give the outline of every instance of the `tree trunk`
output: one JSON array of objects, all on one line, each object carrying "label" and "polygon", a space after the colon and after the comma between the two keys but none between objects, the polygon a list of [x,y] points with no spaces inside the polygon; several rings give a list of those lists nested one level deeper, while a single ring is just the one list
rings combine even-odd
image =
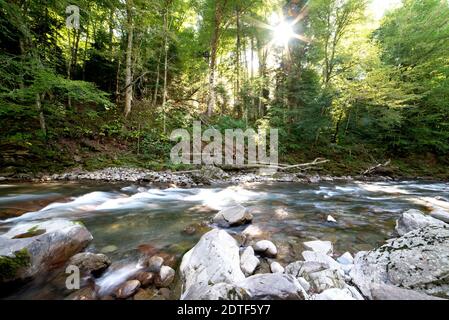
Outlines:
[{"label": "tree trunk", "polygon": [[214,109],[216,102],[216,94],[215,81],[216,65],[218,46],[220,33],[221,23],[222,25],[223,12],[227,2],[227,0],[217,0],[215,5],[214,24],[214,28],[211,40],[210,62],[209,65],[209,94],[207,104],[207,113],[210,118],[213,114]]},{"label": "tree trunk", "polygon": [[133,95],[132,74],[132,65],[133,43],[133,34],[134,30],[132,12],[133,0],[126,0],[127,22],[127,28],[128,34],[126,56],[126,72],[125,70],[126,75],[125,84],[126,88],[125,95],[125,118],[129,116],[132,106]]},{"label": "tree trunk", "polygon": [[39,93],[36,93],[36,100],[35,98],[36,104],[36,108],[39,115],[39,120],[41,129],[45,137],[47,136],[47,132],[45,119],[42,108],[41,101],[41,97]]},{"label": "tree trunk", "polygon": [[154,96],[152,104],[154,107],[157,103],[157,100],[159,88],[160,78],[160,64],[162,56],[162,50],[159,54],[157,66],[156,77],[156,81],[154,93]]},{"label": "tree trunk", "polygon": [[236,54],[236,97],[235,102],[238,106],[239,105],[240,95],[240,58],[241,44],[240,23],[240,12],[238,7],[236,10],[236,17],[237,33]]},{"label": "tree trunk", "polygon": [[166,12],[164,18],[164,30],[165,34],[164,49],[165,50],[164,55],[164,76],[163,95],[163,99],[162,103],[163,111],[163,132],[166,133],[166,113],[167,91],[168,67],[168,54],[169,50],[168,35],[168,7],[167,5]]}]

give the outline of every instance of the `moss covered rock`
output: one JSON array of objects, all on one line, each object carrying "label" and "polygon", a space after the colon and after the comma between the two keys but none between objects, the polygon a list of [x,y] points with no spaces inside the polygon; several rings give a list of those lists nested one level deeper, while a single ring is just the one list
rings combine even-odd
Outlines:
[{"label": "moss covered rock", "polygon": [[85,248],[92,239],[92,236],[84,226],[65,219],[57,219],[49,221],[36,223],[23,223],[14,227],[6,233],[0,236],[0,284],[12,281],[31,278],[38,274],[47,272],[64,263],[71,257]]}]

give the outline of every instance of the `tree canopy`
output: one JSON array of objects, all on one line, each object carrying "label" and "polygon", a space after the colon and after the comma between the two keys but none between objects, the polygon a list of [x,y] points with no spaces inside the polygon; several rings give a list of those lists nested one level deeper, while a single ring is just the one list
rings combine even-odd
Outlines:
[{"label": "tree canopy", "polygon": [[[112,158],[118,161],[117,152],[138,157],[139,163],[153,164],[167,160],[172,143],[169,139],[171,130],[181,128],[190,129],[194,120],[200,120],[207,126],[221,129],[271,127],[280,128],[280,145],[285,161],[310,156],[385,158],[427,154],[447,160],[449,149],[449,2],[440,0],[403,0],[402,4],[389,10],[379,22],[374,16],[368,0],[119,0],[69,1],[0,0],[0,115],[1,119],[0,144],[5,152],[0,160],[3,167],[36,159],[74,166],[73,157],[92,147],[87,141],[100,141],[105,146],[111,145]],[[68,28],[66,9],[70,4],[80,8],[80,28]]]}]

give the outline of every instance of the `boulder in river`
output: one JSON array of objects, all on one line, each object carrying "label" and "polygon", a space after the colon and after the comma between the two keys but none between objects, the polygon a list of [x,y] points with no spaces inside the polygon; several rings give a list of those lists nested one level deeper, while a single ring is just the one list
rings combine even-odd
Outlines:
[{"label": "boulder in river", "polygon": [[433,209],[431,213],[431,217],[432,217],[439,220],[449,224],[449,211],[448,211],[441,209]]},{"label": "boulder in river", "polygon": [[155,282],[156,286],[160,288],[164,288],[170,286],[170,285],[173,281],[175,277],[175,270],[168,266],[162,266],[160,270],[159,275],[156,277]]},{"label": "boulder in river", "polygon": [[323,241],[318,240],[314,241],[304,242],[303,244],[306,249],[314,252],[318,252],[327,255],[332,255],[333,253],[333,246],[331,242],[329,241]]},{"label": "boulder in river", "polygon": [[277,274],[260,274],[249,277],[239,284],[243,288],[247,291],[253,300],[304,300],[308,298],[308,295],[297,279],[290,275],[275,273]]},{"label": "boulder in river", "polygon": [[255,256],[254,249],[250,246],[243,251],[243,252],[240,259],[240,265],[241,269],[245,275],[245,276],[249,276],[253,274],[256,269],[260,264],[260,260]]},{"label": "boulder in river", "polygon": [[50,221],[25,223],[16,226],[6,233],[0,236],[0,283],[18,280],[22,280],[33,277],[38,274],[47,272],[55,267],[65,263],[70,257],[84,249],[93,238],[85,226],[79,223],[63,219],[55,219]]},{"label": "boulder in river", "polygon": [[240,205],[227,208],[218,212],[216,216],[214,217],[213,222],[224,228],[246,224],[251,222],[253,218],[252,214],[244,207]]},{"label": "boulder in river", "polygon": [[361,252],[356,255],[353,269],[350,274],[353,282],[367,298],[372,298],[370,287],[374,283],[392,285],[407,289],[412,289],[428,294],[443,297],[449,297],[449,226],[430,226],[412,231],[399,238],[392,240],[379,248],[368,252]]},{"label": "boulder in river", "polygon": [[154,283],[154,281],[156,277],[154,273],[142,271],[135,275],[136,280],[137,280],[141,283],[141,287],[145,288]]},{"label": "boulder in river", "polygon": [[214,229],[204,235],[194,247],[184,255],[180,268],[181,279],[183,284],[182,293],[184,297],[195,294],[189,292],[194,285],[197,288],[222,283],[235,284],[244,280],[245,276],[240,268],[240,262],[239,247],[235,239],[233,238],[224,230]]},{"label": "boulder in river", "polygon": [[91,274],[97,277],[111,265],[111,261],[106,255],[102,254],[96,254],[88,252],[82,252],[84,253],[79,253],[75,255],[69,260],[68,265],[73,265],[79,267],[80,271],[87,274]]},{"label": "boulder in river", "polygon": [[132,296],[137,292],[141,285],[139,281],[137,280],[130,280],[121,285],[117,290],[115,296],[119,299],[126,299]]},{"label": "boulder in river", "polygon": [[419,210],[412,209],[403,213],[401,217],[397,220],[395,230],[398,235],[402,236],[409,232],[413,230],[419,229],[430,225],[443,226],[445,223],[430,216],[426,216]]},{"label": "boulder in river", "polygon": [[164,260],[162,257],[158,256],[151,256],[146,263],[148,267],[148,271],[151,272],[155,273],[159,273],[164,262]]},{"label": "boulder in river", "polygon": [[253,247],[255,252],[259,253],[268,257],[276,257],[278,252],[277,248],[276,247],[271,241],[266,240],[263,240],[256,242]]}]

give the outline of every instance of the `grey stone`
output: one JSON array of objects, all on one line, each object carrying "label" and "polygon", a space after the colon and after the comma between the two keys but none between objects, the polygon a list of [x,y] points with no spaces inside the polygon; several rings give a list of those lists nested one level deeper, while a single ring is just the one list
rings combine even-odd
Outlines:
[{"label": "grey stone", "polygon": [[6,282],[33,277],[38,274],[45,273],[66,262],[74,255],[84,249],[93,238],[89,231],[82,224],[62,219],[55,219],[50,221],[19,224],[6,233],[0,236],[0,259],[6,261],[14,261],[20,254],[24,256],[21,262],[22,264],[20,268],[16,268],[6,275],[0,275],[0,282]]},{"label": "grey stone", "polygon": [[444,223],[449,223],[449,211],[448,211],[441,209],[433,209],[431,213],[431,217],[432,217],[441,221],[446,222]]},{"label": "grey stone", "polygon": [[243,252],[240,259],[240,265],[241,269],[245,275],[245,276],[249,276],[253,274],[256,269],[260,264],[260,260],[255,256],[253,248],[249,245]]},{"label": "grey stone", "polygon": [[157,287],[162,287],[162,288],[170,286],[174,279],[176,274],[175,270],[168,266],[161,266],[159,274],[157,278],[156,276],[155,283]]},{"label": "grey stone", "polygon": [[152,256],[152,257],[148,259],[147,263],[148,269],[149,272],[158,273],[159,273],[164,262],[164,260],[162,257],[156,256]]},{"label": "grey stone", "polygon": [[312,297],[312,300],[356,300],[348,289],[331,288],[326,290],[319,294],[317,294]]},{"label": "grey stone", "polygon": [[270,241],[266,240],[263,240],[256,242],[254,246],[254,251],[260,254],[264,255],[268,257],[276,257],[278,252],[276,246]]},{"label": "grey stone", "polygon": [[343,265],[352,265],[354,261],[354,259],[350,252],[345,252],[345,253],[338,258],[337,257],[337,262]]},{"label": "grey stone", "polygon": [[99,275],[111,265],[111,261],[106,255],[102,254],[96,254],[88,252],[80,253],[75,255],[69,260],[68,265],[73,265],[79,267],[81,272],[90,273],[96,276]]},{"label": "grey stone", "polygon": [[336,269],[340,269],[341,265],[334,260],[334,259],[327,255],[321,253],[310,251],[303,251],[302,255],[305,261],[311,261],[320,263],[324,264],[328,267],[326,268]]},{"label": "grey stone", "polygon": [[126,299],[132,296],[137,292],[140,287],[140,282],[137,280],[130,280],[121,285],[117,290],[115,294],[118,299]]},{"label": "grey stone", "polygon": [[445,223],[430,216],[425,216],[421,211],[412,209],[407,211],[402,214],[401,218],[397,220],[395,230],[398,235],[402,236],[411,231],[425,227],[430,225],[443,226]]},{"label": "grey stone", "polygon": [[298,280],[290,275],[282,274],[259,274],[247,278],[242,282],[239,285],[247,291],[253,300],[304,300],[308,298],[307,294],[298,281]]},{"label": "grey stone", "polygon": [[217,213],[217,214],[212,221],[220,226],[226,228],[228,227],[237,226],[249,223],[252,221],[253,217],[245,207],[239,205],[237,206],[229,207]]},{"label": "grey stone", "polygon": [[411,290],[397,287],[392,285],[380,284],[373,283],[370,287],[371,298],[374,300],[443,300],[443,299],[432,296]]},{"label": "grey stone", "polygon": [[235,239],[231,237],[228,233],[222,230],[214,229],[203,236],[193,249],[192,249],[184,255],[180,268],[181,279],[183,285],[182,292],[183,296],[187,296],[188,291],[193,285],[202,286],[207,286],[222,283],[226,283],[233,284],[238,283],[244,280],[245,276],[240,268],[240,263],[239,248]]},{"label": "grey stone", "polygon": [[327,255],[332,255],[333,253],[333,246],[331,242],[329,241],[325,241],[315,240],[317,241],[313,241],[305,242],[303,243],[305,248],[308,250],[315,252],[321,253]]},{"label": "grey stone", "polygon": [[182,297],[182,300],[249,300],[249,295],[246,290],[238,286],[226,283],[219,283],[212,286],[193,285],[190,289],[187,294]]},{"label": "grey stone", "polygon": [[361,252],[356,255],[353,269],[350,274],[353,282],[360,290],[364,296],[371,298],[371,292],[370,288],[372,283],[392,285],[407,289],[413,289],[430,295],[449,296],[449,227],[428,226],[408,233],[403,236],[392,241],[375,250],[368,252]]},{"label": "grey stone", "polygon": [[272,262],[270,265],[270,269],[272,273],[282,273],[280,274],[284,273],[285,270],[283,266],[282,268],[282,265],[277,262]]}]

